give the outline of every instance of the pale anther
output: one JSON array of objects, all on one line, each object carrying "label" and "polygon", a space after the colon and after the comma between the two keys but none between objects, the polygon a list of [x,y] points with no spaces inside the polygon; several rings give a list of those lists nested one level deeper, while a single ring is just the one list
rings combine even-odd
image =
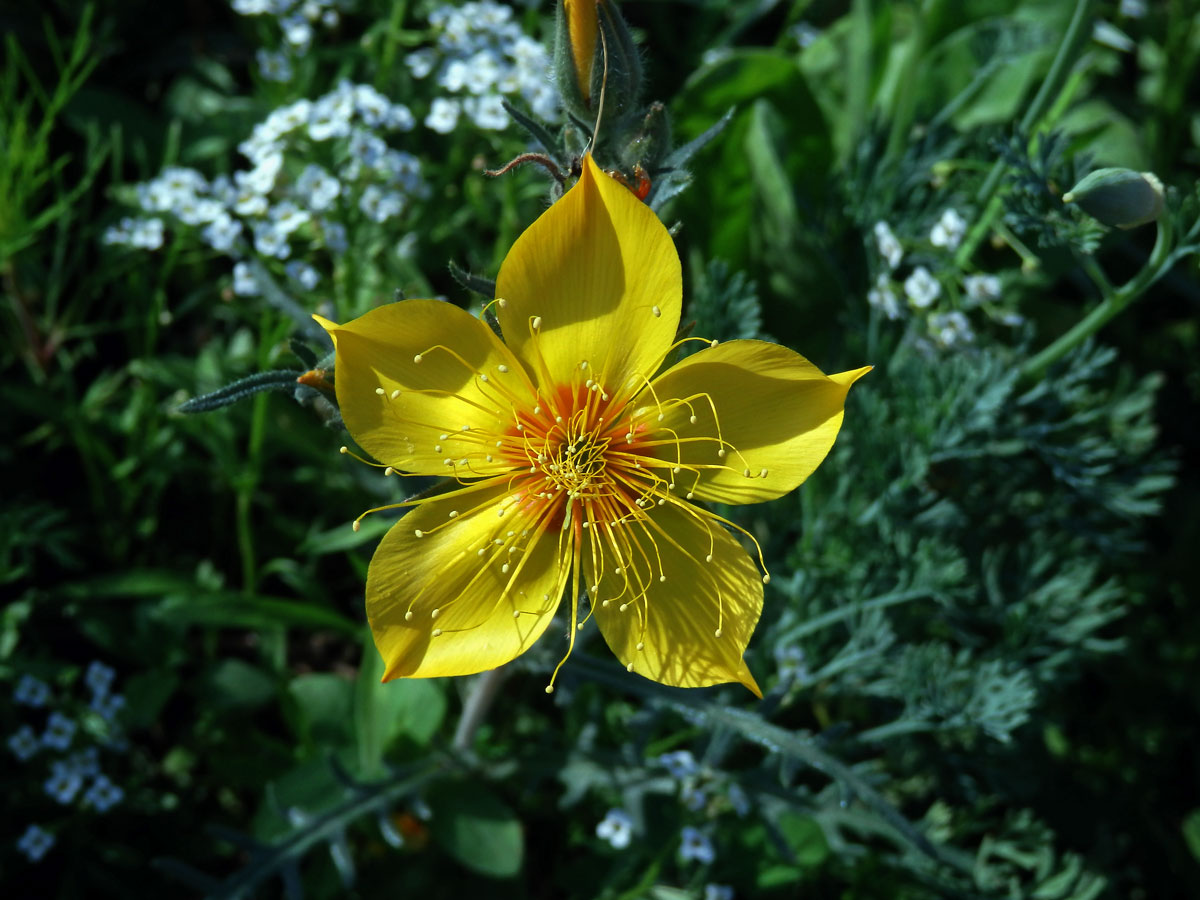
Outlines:
[{"label": "pale anther", "polygon": [[487,383],[489,380],[487,375],[481,373],[480,376],[481,381]]},{"label": "pale anther", "polygon": [[347,447],[343,445],[339,449],[339,453],[345,455],[349,453],[348,447]]},{"label": "pale anther", "polygon": [[410,610],[406,612],[404,617],[406,621],[411,621],[413,616],[413,614],[411,610]]},{"label": "pale anther", "polygon": [[439,445],[435,445],[435,449],[434,447],[436,453],[441,454],[442,452],[442,447],[439,443]]},{"label": "pale anther", "polygon": [[441,433],[439,436],[439,440],[444,440],[448,439],[450,435],[447,433]]},{"label": "pale anther", "polygon": [[513,617],[514,619],[518,619],[521,615],[520,611],[514,609],[513,613]]},{"label": "pale anther", "polygon": [[724,458],[726,456],[726,452],[723,447],[718,450],[718,455],[720,458]]},{"label": "pale anther", "polygon": [[690,416],[690,424],[694,425],[698,423],[698,419],[695,415],[691,415],[693,416]]},{"label": "pale anther", "polygon": [[660,575],[659,580],[660,583],[665,583],[666,579],[665,575]]},{"label": "pale anther", "polygon": [[414,533],[417,538],[420,538],[424,536],[424,532],[418,529]]},{"label": "pale anther", "polygon": [[431,612],[431,618],[436,619],[440,613],[440,608],[434,608]]},{"label": "pale anther", "polygon": [[553,694],[554,690],[554,686],[552,685],[547,685],[545,689],[546,694]]},{"label": "pale anther", "polygon": [[502,574],[506,574],[510,571],[510,566],[508,563],[504,563],[501,568]]},{"label": "pale anther", "polygon": [[749,468],[745,468],[743,472],[743,476],[747,478],[751,477],[751,472]]},{"label": "pale anther", "polygon": [[401,391],[398,389],[394,389],[389,397],[393,400],[398,399],[401,395]]},{"label": "pale anther", "polygon": [[628,604],[621,604],[618,608],[620,612],[624,612],[628,607]]},{"label": "pale anther", "polygon": [[758,476],[765,479],[768,475],[768,468],[762,468]]},{"label": "pale anther", "polygon": [[531,321],[531,326],[533,330],[537,330],[541,327],[542,320],[540,316],[534,316]]},{"label": "pale anther", "polygon": [[391,466],[385,467],[384,473],[385,477],[393,475],[395,473],[395,469]]},{"label": "pale anther", "polygon": [[451,519],[458,517],[459,513],[457,510],[451,510],[448,515]]},{"label": "pale anther", "polygon": [[705,558],[705,561],[710,563],[714,560],[712,554],[708,554]]},{"label": "pale anther", "polygon": [[626,667],[627,671],[628,672],[632,673],[634,670],[634,665],[632,662],[628,663]]},{"label": "pale anther", "polygon": [[714,636],[718,638],[722,637],[723,633],[722,629],[719,628],[714,631]]},{"label": "pale anther", "polygon": [[414,357],[414,364],[420,364],[423,358],[421,354],[416,354]]},{"label": "pale anther", "polygon": [[661,317],[661,309],[656,305],[652,307],[652,315],[655,317]]},{"label": "pale anther", "polygon": [[355,520],[352,524],[352,531],[357,532],[360,530],[361,524],[360,520]]},{"label": "pale anther", "polygon": [[714,339],[710,343],[710,348],[716,347],[718,345],[719,341]]},{"label": "pale anther", "polygon": [[434,629],[431,633],[431,637],[438,637],[443,633],[441,629]]},{"label": "pale anther", "polygon": [[385,390],[381,387],[376,387],[375,391],[377,395],[383,396],[386,394]]},{"label": "pale anther", "polygon": [[478,557],[479,556],[483,556],[486,552],[486,548],[480,548],[477,552]]},{"label": "pale anther", "polygon": [[639,641],[636,646],[637,651],[643,651],[645,646],[643,642]]},{"label": "pale anther", "polygon": [[509,370],[507,366],[503,364],[499,364],[497,368],[501,374],[506,374]]},{"label": "pale anther", "polygon": [[503,298],[497,298],[497,303],[502,309],[507,307],[507,300]]},{"label": "pale anther", "polygon": [[769,584],[771,579],[769,574],[764,574],[763,578],[762,579],[764,585]]}]

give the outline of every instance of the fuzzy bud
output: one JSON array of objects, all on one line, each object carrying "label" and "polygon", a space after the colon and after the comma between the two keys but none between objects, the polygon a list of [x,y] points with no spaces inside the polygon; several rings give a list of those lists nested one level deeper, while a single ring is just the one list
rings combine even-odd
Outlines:
[{"label": "fuzzy bud", "polygon": [[1164,207],[1163,185],[1153,173],[1139,173],[1125,168],[1103,168],[1090,173],[1062,197],[1064,203],[1074,203],[1090,216],[1103,224],[1128,229],[1154,221],[1162,214]]},{"label": "fuzzy bud", "polygon": [[557,84],[567,110],[581,121],[590,121],[595,115],[602,89],[605,96],[606,118],[610,115],[618,116],[635,106],[641,89],[642,75],[641,60],[628,29],[613,0],[562,0],[558,7],[554,67]]}]

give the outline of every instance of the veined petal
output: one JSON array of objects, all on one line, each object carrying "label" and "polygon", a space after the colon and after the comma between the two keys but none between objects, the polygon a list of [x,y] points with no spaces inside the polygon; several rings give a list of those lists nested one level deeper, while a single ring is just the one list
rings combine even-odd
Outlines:
[{"label": "veined petal", "polygon": [[[333,338],[336,349],[335,385],[339,406],[349,432],[360,445],[380,461],[402,471],[436,476],[455,474],[462,478],[499,473],[502,466],[485,463],[485,446],[507,431],[514,419],[513,404],[531,397],[529,382],[519,362],[485,324],[452,304],[431,300],[407,300],[382,306],[342,326],[314,316]],[[470,465],[445,465],[446,458],[457,464],[467,458]]]},{"label": "veined petal", "polygon": [[612,396],[630,396],[656,371],[674,339],[681,308],[681,266],[672,239],[654,213],[623,186],[602,172],[590,156],[585,156],[580,180],[517,239],[502,265],[497,279],[497,296],[506,302],[497,310],[505,341],[547,388],[564,383],[587,360],[591,376]]},{"label": "veined petal", "polygon": [[591,529],[591,544],[588,549],[589,585],[599,585],[593,596],[593,614],[612,652],[632,671],[664,684],[681,687],[697,687],[738,681],[761,698],[761,692],[742,657],[763,608],[763,584],[758,569],[744,548],[721,526],[687,504],[678,501],[652,509],[647,518],[627,520],[618,525]]},{"label": "veined petal", "polygon": [[368,620],[385,665],[384,681],[399,677],[428,677],[471,674],[503,665],[530,647],[546,629],[558,606],[572,557],[559,543],[566,540],[561,529],[549,527],[537,507],[526,503],[506,478],[498,478],[453,497],[439,498],[416,507],[387,533],[374,554],[368,572],[366,605]]},{"label": "veined petal", "polygon": [[678,464],[680,471],[674,476],[679,494],[690,492],[698,499],[735,504],[755,503],[779,497],[795,488],[817,468],[832,446],[842,422],[846,395],[851,385],[872,367],[826,376],[817,367],[787,347],[761,341],[739,340],[717,345],[685,359],[654,381],[652,390],[643,394],[633,421],[644,424],[644,439],[652,442],[653,456]]}]

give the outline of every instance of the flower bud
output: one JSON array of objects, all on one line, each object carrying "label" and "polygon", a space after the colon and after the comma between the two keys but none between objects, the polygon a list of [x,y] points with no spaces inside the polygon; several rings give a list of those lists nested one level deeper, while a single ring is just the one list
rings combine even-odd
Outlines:
[{"label": "flower bud", "polygon": [[1090,173],[1062,197],[1064,203],[1074,203],[1090,216],[1103,224],[1128,229],[1156,220],[1162,214],[1164,207],[1164,192],[1162,183],[1152,172],[1139,173],[1125,168],[1103,168]]},{"label": "flower bud", "polygon": [[586,122],[594,117],[600,95],[604,91],[606,116],[622,114],[636,104],[640,93],[642,77],[641,61],[631,35],[613,0],[562,0],[558,12],[554,68],[557,83],[567,111]]}]

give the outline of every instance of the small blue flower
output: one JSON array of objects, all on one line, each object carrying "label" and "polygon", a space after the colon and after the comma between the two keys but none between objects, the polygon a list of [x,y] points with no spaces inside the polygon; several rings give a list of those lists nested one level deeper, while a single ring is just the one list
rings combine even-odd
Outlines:
[{"label": "small blue flower", "polygon": [[274,223],[266,222],[256,222],[253,227],[255,249],[264,256],[286,259],[290,254],[290,247],[288,243],[286,233]]},{"label": "small blue flower", "polygon": [[25,723],[8,739],[8,745],[10,749],[19,760],[25,761],[35,755],[40,747],[40,743],[35,732],[29,725]]},{"label": "small blue flower", "polygon": [[683,789],[680,796],[684,805],[689,811],[698,812],[706,806],[708,798],[706,792],[703,788],[693,785]]},{"label": "small blue flower", "polygon": [[657,762],[666,768],[673,778],[680,779],[696,774],[699,770],[694,757],[690,751],[681,750],[660,755]]},{"label": "small blue flower", "polygon": [[270,209],[268,214],[274,225],[285,238],[311,220],[311,214],[290,201],[283,201]]},{"label": "small blue flower", "polygon": [[115,675],[115,669],[97,660],[90,663],[84,677],[84,681],[88,688],[96,695],[102,695],[107,694],[113,682]]},{"label": "small blue flower", "polygon": [[124,796],[124,790],[116,785],[105,775],[99,774],[96,778],[83,797],[83,804],[94,807],[99,813],[104,813],[123,800]]},{"label": "small blue flower", "polygon": [[71,803],[82,786],[84,778],[70,766],[62,762],[56,762],[53,766],[51,775],[44,784],[45,792],[61,804],[65,805]]},{"label": "small blue flower", "polygon": [[632,835],[633,821],[630,815],[622,809],[614,808],[608,811],[605,817],[596,827],[596,835],[605,840],[616,849],[623,849],[629,845]]},{"label": "small blue flower", "polygon": [[403,211],[405,201],[403,195],[393,191],[385,191],[377,185],[368,185],[364,190],[359,201],[359,206],[363,213],[373,221],[381,223],[390,218],[400,215]]},{"label": "small blue flower", "polygon": [[710,883],[705,885],[704,891],[703,900],[734,900],[735,895],[732,886]]},{"label": "small blue flower", "polygon": [[126,703],[124,696],[119,694],[96,696],[92,700],[89,706],[107,722],[112,722]]},{"label": "small blue flower", "polygon": [[690,826],[686,826],[682,829],[679,856],[682,861],[694,860],[705,864],[711,864],[715,859],[715,851],[712,843],[708,837],[698,830]]},{"label": "small blue flower", "polygon": [[432,72],[437,60],[436,52],[431,48],[426,47],[411,52],[405,58],[405,62],[414,78],[421,79],[426,77]]},{"label": "small blue flower", "polygon": [[731,783],[728,788],[727,793],[731,806],[737,815],[743,817],[749,814],[751,808],[749,799],[744,790],[736,783]]},{"label": "small blue flower", "polygon": [[36,708],[44,707],[50,699],[51,693],[49,686],[38,678],[28,674],[23,674],[14,690],[13,699],[15,703]]},{"label": "small blue flower", "polygon": [[18,850],[22,853],[32,862],[37,862],[51,849],[55,842],[53,835],[36,825],[30,824],[17,843]]},{"label": "small blue flower", "polygon": [[95,744],[73,754],[60,764],[64,765],[69,769],[84,778],[94,777],[99,774],[99,749]]},{"label": "small blue flower", "polygon": [[46,746],[61,750],[67,749],[71,742],[77,728],[77,724],[75,720],[69,718],[54,710],[50,715],[40,741]]}]

